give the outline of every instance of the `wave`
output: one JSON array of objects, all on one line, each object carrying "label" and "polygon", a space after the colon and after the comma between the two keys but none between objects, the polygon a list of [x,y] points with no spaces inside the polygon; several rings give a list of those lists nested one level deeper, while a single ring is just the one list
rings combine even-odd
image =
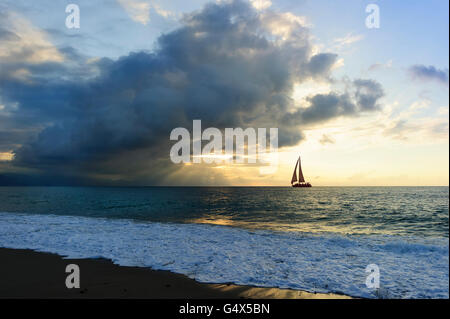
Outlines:
[{"label": "wave", "polygon": [[[215,283],[230,283],[267,287],[290,288],[323,293],[334,292],[358,297],[375,298],[383,297],[396,298],[449,298],[449,247],[447,238],[425,239],[395,236],[349,236],[333,234],[317,234],[294,232],[278,232],[263,230],[252,230],[216,225],[143,222],[136,220],[12,213],[0,213],[0,243],[2,247],[50,252],[71,258],[107,258],[120,265],[127,266],[150,267],[157,270],[166,270],[183,274],[200,282]],[[377,264],[380,270],[380,289],[366,288],[366,267],[370,264]]]}]

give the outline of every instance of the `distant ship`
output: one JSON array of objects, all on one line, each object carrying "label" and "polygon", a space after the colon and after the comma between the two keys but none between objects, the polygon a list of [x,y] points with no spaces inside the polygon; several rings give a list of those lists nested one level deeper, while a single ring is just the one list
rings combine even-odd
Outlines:
[{"label": "distant ship", "polygon": [[[312,186],[309,182],[305,182],[305,180],[302,171],[300,157],[299,155],[294,171],[291,181],[292,188],[293,187],[312,187]],[[297,166],[299,170],[298,177],[297,179]]]}]

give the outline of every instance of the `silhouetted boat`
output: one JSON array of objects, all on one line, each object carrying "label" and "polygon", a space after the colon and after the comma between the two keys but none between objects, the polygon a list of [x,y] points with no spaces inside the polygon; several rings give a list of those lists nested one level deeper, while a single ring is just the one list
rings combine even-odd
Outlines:
[{"label": "silhouetted boat", "polygon": [[[305,182],[305,180],[302,171],[300,157],[299,155],[294,171],[291,181],[292,188],[293,187],[312,187],[312,186],[309,182]],[[299,170],[298,177],[297,176],[297,166]]]}]

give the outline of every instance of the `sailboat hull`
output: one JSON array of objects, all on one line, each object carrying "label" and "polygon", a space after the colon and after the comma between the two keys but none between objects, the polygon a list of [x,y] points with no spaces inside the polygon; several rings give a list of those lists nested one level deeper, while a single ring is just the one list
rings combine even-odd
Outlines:
[{"label": "sailboat hull", "polygon": [[292,184],[292,187],[311,187],[313,186],[309,183],[299,183],[295,184]]}]

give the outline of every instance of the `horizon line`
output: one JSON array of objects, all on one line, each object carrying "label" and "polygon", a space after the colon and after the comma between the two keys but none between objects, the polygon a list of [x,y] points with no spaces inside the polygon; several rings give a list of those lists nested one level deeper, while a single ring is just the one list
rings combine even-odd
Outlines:
[{"label": "horizon line", "polygon": [[[17,185],[0,185],[0,187],[93,187],[116,188],[154,188],[158,187],[177,188],[223,188],[228,187],[243,188],[247,188],[251,187],[256,188],[258,187],[263,188],[275,187],[282,188],[294,188],[289,185],[224,185],[44,185]],[[449,187],[449,185],[321,185],[317,186],[313,186],[312,188],[329,187]]]}]

